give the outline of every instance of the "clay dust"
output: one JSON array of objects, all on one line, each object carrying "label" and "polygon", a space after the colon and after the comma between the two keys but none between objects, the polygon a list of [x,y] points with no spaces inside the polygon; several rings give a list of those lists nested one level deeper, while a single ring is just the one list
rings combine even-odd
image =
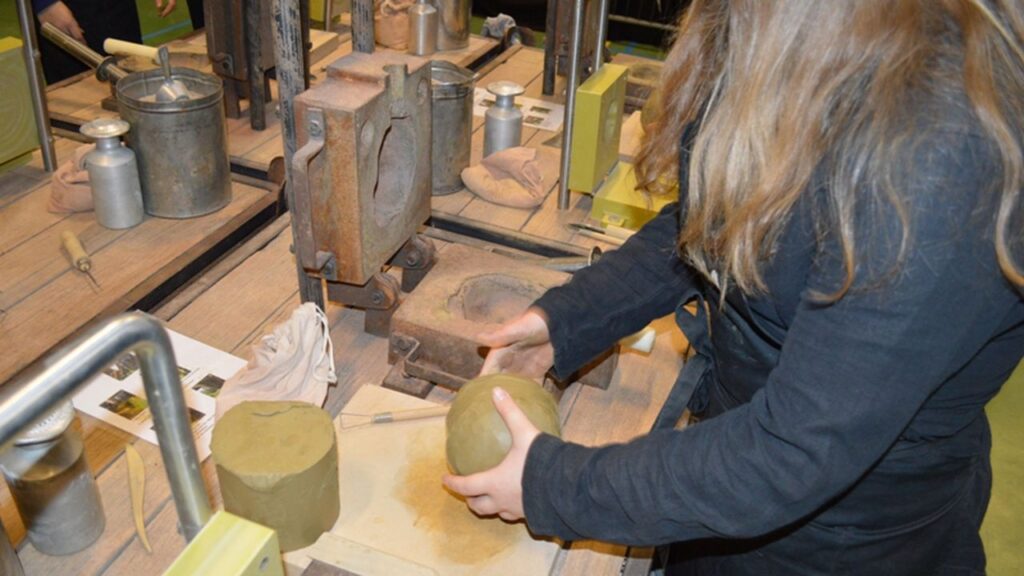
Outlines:
[{"label": "clay dust", "polygon": [[400,481],[392,493],[416,516],[415,527],[430,535],[431,541],[438,555],[458,564],[470,565],[488,561],[520,540],[526,528],[522,523],[507,523],[498,518],[481,518],[471,512],[462,497],[449,492],[440,480],[448,470],[444,452],[444,428],[426,430],[410,444],[407,454],[407,464],[399,473]]}]

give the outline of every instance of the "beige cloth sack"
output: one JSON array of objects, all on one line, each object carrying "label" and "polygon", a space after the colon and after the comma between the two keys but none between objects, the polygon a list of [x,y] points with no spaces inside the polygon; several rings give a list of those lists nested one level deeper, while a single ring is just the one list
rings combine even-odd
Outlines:
[{"label": "beige cloth sack", "polygon": [[488,201],[500,205],[518,208],[533,208],[544,202],[548,188],[545,184],[541,162],[546,159],[546,153],[538,152],[536,148],[514,147],[494,153],[483,159],[481,163],[464,169],[461,175],[464,184],[471,192]]},{"label": "beige cloth sack", "polygon": [[328,322],[325,314],[314,303],[305,303],[298,307],[287,321],[275,327],[272,333],[264,336],[252,348],[252,361],[224,383],[216,401],[216,415],[218,419],[232,407],[244,401],[255,400],[289,400],[306,402],[321,408],[326,398],[328,384],[337,382]]},{"label": "beige cloth sack", "polygon": [[409,21],[407,11],[414,2],[413,0],[376,0],[374,14],[374,30],[376,43],[392,49],[403,51],[407,49]]},{"label": "beige cloth sack", "polygon": [[60,165],[51,178],[51,192],[46,210],[52,213],[71,213],[92,211],[94,207],[88,172],[85,168],[85,156],[94,149],[93,143],[79,147],[75,150],[71,159]]}]

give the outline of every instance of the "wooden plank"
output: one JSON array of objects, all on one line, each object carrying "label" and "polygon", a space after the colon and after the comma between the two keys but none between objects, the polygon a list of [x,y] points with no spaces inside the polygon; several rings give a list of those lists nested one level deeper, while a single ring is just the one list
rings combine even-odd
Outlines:
[{"label": "wooden plank", "polygon": [[[92,320],[125,310],[194,259],[277,199],[269,191],[235,182],[234,199],[227,207],[204,217],[181,220],[150,218],[121,236],[120,241],[111,243],[98,250],[92,247],[93,273],[103,288],[95,293],[81,274],[69,268],[8,310],[4,318],[4,329],[0,334],[0,347],[8,351],[0,360],[0,381],[4,381],[47,350]],[[59,242],[48,246],[49,256],[60,253]]]}]

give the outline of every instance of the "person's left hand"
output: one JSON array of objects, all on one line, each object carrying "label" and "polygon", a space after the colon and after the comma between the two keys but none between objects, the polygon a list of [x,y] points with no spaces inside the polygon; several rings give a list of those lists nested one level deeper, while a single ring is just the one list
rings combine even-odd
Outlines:
[{"label": "person's left hand", "polygon": [[482,516],[497,515],[506,521],[515,521],[524,518],[522,491],[522,479],[527,455],[530,447],[540,432],[519,408],[504,389],[494,388],[492,394],[494,405],[511,433],[512,442],[510,450],[502,462],[497,466],[489,470],[467,476],[446,475],[443,479],[444,484],[453,491],[465,496],[470,509]]},{"label": "person's left hand", "polygon": [[155,5],[157,9],[159,17],[164,18],[174,10],[176,6],[176,0],[155,0]]}]

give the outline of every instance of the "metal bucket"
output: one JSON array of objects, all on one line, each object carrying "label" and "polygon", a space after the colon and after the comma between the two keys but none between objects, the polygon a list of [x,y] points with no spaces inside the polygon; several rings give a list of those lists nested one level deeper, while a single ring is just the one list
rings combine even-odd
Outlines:
[{"label": "metal bucket", "polygon": [[445,61],[436,60],[431,62],[432,90],[432,195],[446,195],[462,190],[461,170],[469,166],[471,149],[473,93],[476,76],[472,71]]},{"label": "metal bucket", "polygon": [[169,102],[158,102],[153,98],[165,79],[159,69],[131,74],[117,82],[117,98],[121,117],[130,123],[132,129],[126,136],[129,146],[136,152],[145,211],[151,215],[168,218],[189,218],[212,213],[226,206],[231,201],[231,182],[223,99],[223,84],[218,77],[189,69],[174,68],[171,78],[181,81],[194,96],[188,100]]},{"label": "metal bucket", "polygon": [[437,50],[441,51],[456,50],[466,48],[469,44],[469,32],[471,8],[471,0],[430,0],[438,12]]}]

